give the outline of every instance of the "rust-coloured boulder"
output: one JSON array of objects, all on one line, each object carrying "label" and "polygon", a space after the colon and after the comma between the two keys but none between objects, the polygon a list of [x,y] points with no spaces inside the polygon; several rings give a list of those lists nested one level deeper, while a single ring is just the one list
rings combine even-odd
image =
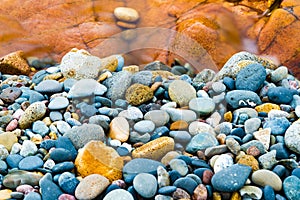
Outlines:
[{"label": "rust-coloured boulder", "polygon": [[[113,54],[126,53],[125,58],[126,64],[141,64],[157,60],[170,64],[175,56],[191,63],[197,69],[222,67],[225,61],[235,53],[241,50],[247,50],[253,53],[262,54],[277,59],[278,64],[282,64],[292,69],[299,77],[300,73],[298,69],[300,62],[299,46],[297,42],[300,38],[299,32],[300,4],[299,0],[283,0],[280,8],[276,9],[269,15],[261,15],[268,7],[268,1],[250,0],[233,1],[219,0],[142,0],[138,1],[134,0],[117,1],[113,0],[80,0],[76,1],[48,0],[37,3],[32,0],[23,1],[19,0],[3,0],[0,9],[0,57],[18,50],[23,50],[27,56],[52,57],[59,63],[62,56],[72,48],[85,49],[95,56],[103,57]],[[134,22],[119,21],[114,15],[115,8],[125,6],[135,9],[139,15],[139,19]],[[197,43],[193,45],[180,37],[183,35],[190,39],[194,39]],[[125,25],[139,28],[137,29],[127,29],[120,27]],[[156,29],[140,30],[146,27],[156,27]]]}]

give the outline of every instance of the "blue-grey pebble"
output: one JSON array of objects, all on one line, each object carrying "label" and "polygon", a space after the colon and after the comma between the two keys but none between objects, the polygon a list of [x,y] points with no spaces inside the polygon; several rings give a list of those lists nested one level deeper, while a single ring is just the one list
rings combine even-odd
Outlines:
[{"label": "blue-grey pebble", "polygon": [[74,195],[75,193],[76,188],[80,181],[76,178],[74,174],[69,172],[64,172],[59,176],[58,183],[59,186],[65,193]]},{"label": "blue-grey pebble", "polygon": [[299,178],[300,180],[300,168],[295,168],[297,169],[293,169],[292,174],[293,175]]},{"label": "blue-grey pebble", "polygon": [[181,159],[177,159],[175,158],[171,160],[169,164],[172,170],[174,170],[178,171],[181,176],[183,176],[187,175],[188,171],[189,171],[188,168],[187,164]]},{"label": "blue-grey pebble", "polygon": [[50,102],[48,106],[49,109],[52,110],[56,110],[65,109],[69,104],[69,100],[66,98],[62,96],[58,96],[58,97],[53,98]]},{"label": "blue-grey pebble", "polygon": [[24,157],[18,154],[11,154],[6,157],[6,161],[7,165],[11,168],[18,168],[19,163]]},{"label": "blue-grey pebble", "polygon": [[112,184],[110,185],[106,188],[105,192],[104,196],[105,195],[112,191],[116,189],[121,189],[121,187],[116,184]]},{"label": "blue-grey pebble", "polygon": [[274,135],[283,135],[289,127],[290,125],[290,123],[288,119],[284,117],[274,117],[276,118],[269,119],[263,124],[263,128],[271,128],[271,134]]},{"label": "blue-grey pebble", "polygon": [[51,139],[47,140],[43,140],[40,145],[40,148],[43,148],[47,150],[52,149],[50,148],[55,147],[55,145],[56,141]]},{"label": "blue-grey pebble", "polygon": [[42,200],[42,198],[40,194],[36,192],[32,192],[34,191],[30,192],[24,196],[24,200]]},{"label": "blue-grey pebble", "polygon": [[96,109],[94,105],[90,105],[85,103],[85,104],[80,107],[80,111],[82,115],[86,117],[90,117],[96,114],[98,110]]},{"label": "blue-grey pebble", "polygon": [[300,179],[297,177],[293,175],[292,176],[288,176],[288,177],[284,179],[283,184],[283,189],[284,193],[288,200],[293,200],[300,199]]},{"label": "blue-grey pebble", "polygon": [[66,149],[62,148],[55,148],[50,154],[50,158],[56,162],[72,161],[73,160],[73,156],[72,152]]},{"label": "blue-grey pebble", "polygon": [[275,144],[270,147],[270,151],[272,150],[276,150],[276,159],[280,160],[281,159],[285,159],[289,158],[290,153],[289,152],[285,145],[282,143],[277,143]]},{"label": "blue-grey pebble", "polygon": [[126,109],[128,105],[128,102],[126,100],[122,99],[118,99],[114,102],[114,106],[117,107],[121,108]]},{"label": "blue-grey pebble", "polygon": [[233,79],[230,77],[224,77],[223,80],[223,84],[230,90],[234,90],[235,88],[235,83],[234,79]]},{"label": "blue-grey pebble", "polygon": [[269,88],[267,95],[270,101],[275,103],[278,104],[289,104],[293,99],[293,95],[297,93],[297,91],[295,90],[293,90],[283,87],[280,86],[280,87]]},{"label": "blue-grey pebble", "polygon": [[242,138],[246,135],[246,134],[243,128],[239,127],[234,129],[233,129],[230,134],[230,135],[234,135],[239,137]]},{"label": "blue-grey pebble", "polygon": [[59,82],[55,80],[44,80],[42,81],[38,84],[38,85],[34,87],[34,91],[35,90],[42,93],[48,93],[61,92],[63,87],[63,85]]},{"label": "blue-grey pebble", "polygon": [[262,142],[261,142],[257,140],[253,140],[251,141],[250,141],[241,145],[241,149],[246,152],[246,151],[249,147],[254,146],[258,149],[259,149],[260,153],[262,154],[266,153],[266,150]]},{"label": "blue-grey pebble", "polygon": [[125,156],[129,154],[130,153],[126,147],[120,146],[116,149],[116,150],[119,155],[121,156]]},{"label": "blue-grey pebble", "polygon": [[196,168],[205,168],[209,169],[210,167],[210,165],[206,162],[204,160],[198,159],[194,159],[191,161],[191,165]]},{"label": "blue-grey pebble", "polygon": [[193,160],[191,157],[184,155],[180,155],[175,158],[180,159],[184,161],[187,165],[191,165],[191,164]]},{"label": "blue-grey pebble", "polygon": [[233,165],[228,167],[216,173],[212,178],[211,183],[215,190],[222,192],[232,192],[237,191],[243,187],[250,174],[252,170],[252,168],[245,165],[235,164]]},{"label": "blue-grey pebble", "polygon": [[53,121],[54,122],[55,121],[59,121],[63,119],[63,116],[61,112],[57,111],[51,111],[49,114],[49,116],[52,122]]},{"label": "blue-grey pebble", "polygon": [[169,176],[170,180],[171,185],[172,184],[178,179],[182,177],[179,172],[175,170],[170,170],[172,171],[168,171]]},{"label": "blue-grey pebble", "polygon": [[33,122],[32,127],[32,131],[38,134],[39,134],[44,137],[49,131],[49,129],[43,121],[38,120],[38,121]]},{"label": "blue-grey pebble", "polygon": [[136,175],[140,173],[149,173],[155,175],[157,174],[157,168],[158,166],[162,166],[165,167],[162,163],[154,160],[143,158],[136,158],[134,159],[133,159],[124,165],[123,170],[123,176],[125,177],[129,175]]},{"label": "blue-grey pebble", "polygon": [[11,198],[16,199],[24,199],[24,193],[20,192],[11,192],[10,194]]},{"label": "blue-grey pebble", "polygon": [[[137,192],[140,195],[145,198],[153,198],[155,195],[157,191],[158,184],[157,183],[156,177],[154,175],[146,173],[140,173],[134,178],[133,183],[134,188]],[[148,184],[145,184],[146,183]]]},{"label": "blue-grey pebble", "polygon": [[150,71],[144,70],[146,71],[142,71],[135,73],[132,77],[132,84],[137,83],[142,84],[148,86],[150,86],[152,83],[152,78],[153,76],[151,71]]},{"label": "blue-grey pebble", "polygon": [[185,131],[171,131],[169,132],[170,136],[174,138],[175,142],[178,142],[183,144],[187,144],[191,139],[191,134],[190,136],[189,132]]},{"label": "blue-grey pebble", "polygon": [[283,165],[279,165],[279,164],[275,166],[272,171],[275,173],[281,178],[285,177],[286,173],[287,175],[287,170]]},{"label": "blue-grey pebble", "polygon": [[65,92],[69,92],[70,90],[77,81],[76,79],[69,78],[67,79],[63,82],[63,87]]},{"label": "blue-grey pebble", "polygon": [[154,131],[155,127],[155,126],[154,122],[153,122],[149,120],[142,120],[134,124],[134,128],[133,126],[134,130],[135,130],[140,133],[150,133]]},{"label": "blue-grey pebble", "polygon": [[261,64],[257,63],[252,63],[254,64],[250,64],[239,71],[236,77],[235,84],[237,90],[242,90],[257,91],[263,84],[266,79],[266,76],[267,74],[265,69]]},{"label": "blue-grey pebble", "polygon": [[205,98],[202,97],[198,98],[194,98],[189,101],[189,109],[192,110],[197,113],[201,116],[202,115],[207,115],[213,112],[215,108],[215,104],[213,100],[214,99],[209,98]]},{"label": "blue-grey pebble", "polygon": [[177,187],[175,186],[164,186],[166,187],[162,187],[158,189],[158,194],[167,195],[172,195],[172,193],[176,191]]},{"label": "blue-grey pebble", "polygon": [[57,148],[61,148],[66,149],[70,151],[72,155],[72,160],[74,160],[75,159],[77,155],[77,151],[72,142],[68,137],[62,136],[60,137],[56,140],[55,147]]},{"label": "blue-grey pebble", "polygon": [[263,104],[260,98],[256,93],[252,91],[242,90],[232,90],[227,93],[225,97],[226,102],[233,108],[235,109],[241,107],[254,107],[257,105]]},{"label": "blue-grey pebble", "polygon": [[53,173],[57,174],[69,171],[72,171],[73,170],[75,166],[73,162],[65,161],[67,162],[62,162],[55,165],[53,165],[55,166],[51,169]]},{"label": "blue-grey pebble", "polygon": [[59,187],[59,186],[54,183],[52,179],[52,175],[50,173],[47,173],[40,179],[39,183],[41,194],[43,198],[43,199],[52,200],[57,200],[60,195],[63,194],[63,193]]},{"label": "blue-grey pebble", "polygon": [[44,162],[43,161],[40,157],[36,156],[28,156],[26,157],[19,162],[18,168],[22,170],[33,171],[43,166]]},{"label": "blue-grey pebble", "polygon": [[0,161],[0,173],[4,173],[3,174],[7,173],[7,169],[8,167],[5,161],[1,160]]},{"label": "blue-grey pebble", "polygon": [[180,178],[176,180],[173,184],[175,186],[184,190],[190,194],[191,195],[192,195],[195,189],[198,185],[196,181],[192,179],[187,177],[182,177],[184,178]]},{"label": "blue-grey pebble", "polygon": [[47,75],[49,74],[45,71],[47,70],[41,70],[39,71],[38,71],[34,74],[32,78],[32,82],[36,84],[36,85],[40,83],[42,80],[43,82],[43,78]]},{"label": "blue-grey pebble", "polygon": [[263,198],[266,200],[275,200],[275,192],[273,188],[269,185],[266,185],[263,189]]},{"label": "blue-grey pebble", "polygon": [[194,153],[199,150],[203,150],[209,147],[215,146],[219,144],[216,138],[212,135],[204,132],[205,133],[198,134],[193,137],[186,147],[186,151],[190,153]]},{"label": "blue-grey pebble", "polygon": [[101,96],[95,96],[95,102],[101,103],[102,106],[111,107],[112,107],[113,102],[109,99]]}]

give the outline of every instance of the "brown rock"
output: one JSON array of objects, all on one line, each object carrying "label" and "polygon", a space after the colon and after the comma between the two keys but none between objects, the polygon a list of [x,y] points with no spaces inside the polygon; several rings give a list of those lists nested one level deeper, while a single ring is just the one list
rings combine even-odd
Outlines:
[{"label": "brown rock", "polygon": [[132,153],[132,157],[135,158],[146,158],[155,160],[159,160],[160,159],[167,153],[174,150],[174,147],[175,143],[173,139],[174,138],[166,137],[160,137],[145,144],[140,147],[136,148]]},{"label": "brown rock", "polygon": [[253,155],[243,155],[243,156],[239,158],[237,163],[249,166],[252,168],[252,171],[255,171],[259,169],[259,164],[258,162]]},{"label": "brown rock", "polygon": [[30,72],[30,68],[27,62],[24,57],[24,52],[22,51],[18,51],[11,53],[1,58],[0,59],[0,70],[2,73],[18,75],[28,75]]},{"label": "brown rock", "polygon": [[122,142],[126,142],[128,140],[129,136],[129,124],[125,117],[116,117],[111,121],[110,125],[109,136],[112,139],[116,139]]},{"label": "brown rock", "polygon": [[126,100],[130,103],[129,104],[135,105],[139,105],[148,101],[152,99],[153,97],[153,92],[150,87],[140,84],[137,83],[132,85],[127,89],[125,96]]},{"label": "brown rock", "polygon": [[206,170],[203,172],[203,176],[202,180],[204,184],[210,184],[211,182],[212,176],[215,174],[210,170]]},{"label": "brown rock", "polygon": [[16,135],[12,132],[3,132],[5,133],[1,133],[0,136],[0,144],[4,146],[8,151],[10,151],[14,143],[17,143],[18,140]]},{"label": "brown rock", "polygon": [[172,195],[173,198],[176,199],[185,199],[183,200],[191,199],[190,195],[184,190],[180,188],[177,188],[176,190]]},{"label": "brown rock", "polygon": [[206,185],[200,184],[195,188],[192,198],[192,200],[206,200],[208,197],[208,192],[205,186]]},{"label": "brown rock", "polygon": [[183,130],[188,129],[189,124],[185,121],[183,120],[179,120],[174,122],[170,125],[170,130]]},{"label": "brown rock", "polygon": [[122,178],[123,160],[113,148],[107,146],[100,141],[91,141],[85,145],[79,152],[76,158],[75,163],[76,168],[78,172],[81,176],[85,177],[91,174],[99,174],[107,178],[111,182]]}]

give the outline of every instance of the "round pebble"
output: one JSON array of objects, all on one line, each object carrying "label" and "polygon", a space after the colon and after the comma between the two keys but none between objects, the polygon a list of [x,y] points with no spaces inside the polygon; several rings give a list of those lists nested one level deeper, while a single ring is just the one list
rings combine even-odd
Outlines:
[{"label": "round pebble", "polygon": [[115,7],[114,13],[115,17],[120,20],[122,21],[129,22],[134,22],[138,20],[139,19],[139,15],[137,11],[135,9],[127,7],[117,7],[116,9]]},{"label": "round pebble", "polygon": [[104,200],[134,200],[133,196],[127,191],[123,189],[116,189],[112,191],[107,194],[103,199]]},{"label": "round pebble", "polygon": [[44,80],[41,82],[36,86],[34,88],[37,92],[44,93],[48,93],[61,92],[63,87],[63,85],[57,81],[55,80]]},{"label": "round pebble", "polygon": [[207,115],[213,112],[215,108],[215,104],[212,99],[208,98],[194,98],[189,101],[189,109],[193,110],[194,111],[200,115],[200,116]]},{"label": "round pebble", "polygon": [[18,167],[20,170],[24,170],[33,171],[39,168],[40,167],[42,167],[44,163],[42,159],[36,156],[29,156],[27,157],[26,157],[19,162]]},{"label": "round pebble", "polygon": [[133,126],[134,130],[135,130],[140,133],[144,134],[145,133],[149,133],[153,132],[155,128],[155,124],[152,121],[148,120],[142,120],[134,124],[134,128]]},{"label": "round pebble", "polygon": [[[157,181],[155,177],[153,175],[145,173],[140,173],[134,178],[133,183],[134,188],[137,192],[139,194],[143,197],[146,198],[150,198],[154,197],[157,191]],[[146,183],[148,184],[145,184]]]},{"label": "round pebble", "polygon": [[65,109],[69,104],[69,100],[67,98],[63,97],[56,97],[52,99],[49,104],[48,107],[51,110],[56,110]]}]

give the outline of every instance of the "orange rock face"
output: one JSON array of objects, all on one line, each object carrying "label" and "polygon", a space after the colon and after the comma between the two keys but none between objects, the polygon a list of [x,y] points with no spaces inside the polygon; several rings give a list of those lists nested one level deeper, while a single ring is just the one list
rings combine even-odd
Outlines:
[{"label": "orange rock face", "polygon": [[[300,4],[298,0],[284,0],[279,8],[274,10],[270,16],[259,17],[268,7],[268,1],[250,0],[237,1],[238,3],[222,0],[142,0],[138,1],[134,0],[117,1],[113,0],[104,1],[100,0],[80,0],[76,1],[48,0],[37,3],[32,0],[25,1],[17,0],[3,0],[0,9],[0,57],[17,50],[24,50],[26,54],[41,57],[51,57],[59,62],[62,56],[74,47],[88,50],[91,54],[101,57],[119,53],[125,53],[126,64],[141,64],[155,60],[160,60],[169,64],[173,61],[174,56],[189,62],[197,69],[221,67],[227,59],[240,50],[245,50],[275,58],[279,64],[285,65],[299,75],[300,54],[299,45],[300,36],[299,32]],[[130,27],[137,27],[137,29],[130,29],[122,28],[114,13],[115,8],[125,6],[135,9],[138,13],[140,18],[135,22],[130,22]],[[139,29],[146,27],[157,27],[154,29]]]}]

